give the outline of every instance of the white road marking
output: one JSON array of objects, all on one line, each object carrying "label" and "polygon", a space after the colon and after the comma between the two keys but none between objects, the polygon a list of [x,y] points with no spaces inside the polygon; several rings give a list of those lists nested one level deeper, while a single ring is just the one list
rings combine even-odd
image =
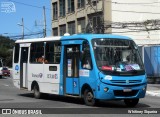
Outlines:
[{"label": "white road marking", "polygon": [[5,84],[3,85],[8,87],[10,85]]}]

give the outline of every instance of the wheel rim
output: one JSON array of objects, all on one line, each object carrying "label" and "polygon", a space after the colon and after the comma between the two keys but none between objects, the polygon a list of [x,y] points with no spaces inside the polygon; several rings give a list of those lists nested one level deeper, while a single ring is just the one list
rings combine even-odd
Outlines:
[{"label": "wheel rim", "polygon": [[86,98],[88,102],[92,102],[93,100],[93,94],[90,92],[88,92]]},{"label": "wheel rim", "polygon": [[37,96],[39,95],[39,92],[36,86],[35,85],[34,91],[34,95]]}]

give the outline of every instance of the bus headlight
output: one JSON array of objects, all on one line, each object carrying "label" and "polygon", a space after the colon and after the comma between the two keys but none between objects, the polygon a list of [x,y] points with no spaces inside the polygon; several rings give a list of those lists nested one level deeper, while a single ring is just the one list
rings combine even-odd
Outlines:
[{"label": "bus headlight", "polygon": [[104,89],[105,93],[106,92],[110,89],[106,87]]},{"label": "bus headlight", "polygon": [[144,91],[146,91],[146,86],[141,89]]}]

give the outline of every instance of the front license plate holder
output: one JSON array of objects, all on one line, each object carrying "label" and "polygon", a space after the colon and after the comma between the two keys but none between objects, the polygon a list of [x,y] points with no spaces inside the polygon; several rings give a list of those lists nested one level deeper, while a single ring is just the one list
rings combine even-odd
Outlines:
[{"label": "front license plate holder", "polygon": [[123,89],[123,92],[132,92],[132,89],[130,88],[127,88]]}]

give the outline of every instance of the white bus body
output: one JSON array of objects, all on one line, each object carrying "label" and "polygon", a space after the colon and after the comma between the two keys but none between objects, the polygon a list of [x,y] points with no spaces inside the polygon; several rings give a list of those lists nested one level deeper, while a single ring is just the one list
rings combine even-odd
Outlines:
[{"label": "white bus body", "polygon": [[[42,93],[59,94],[60,72],[60,65],[58,64],[35,64],[30,63],[29,59],[30,57],[30,53],[31,45],[32,43],[41,42],[57,41],[60,40],[60,37],[49,37],[47,38],[33,39],[17,40],[16,43],[17,44],[20,46],[19,49],[19,55],[20,56],[16,55],[17,49],[16,51],[14,47],[14,51],[13,56],[14,58],[18,57],[18,61],[13,60],[13,81],[15,86],[20,89],[20,88],[24,88],[29,90],[30,92],[33,82],[34,81],[38,82],[39,87],[43,87],[44,88],[40,88]],[[54,71],[49,70],[50,65],[51,67],[53,66],[57,68],[57,69],[58,70]],[[17,48],[18,50],[18,47]]]}]

